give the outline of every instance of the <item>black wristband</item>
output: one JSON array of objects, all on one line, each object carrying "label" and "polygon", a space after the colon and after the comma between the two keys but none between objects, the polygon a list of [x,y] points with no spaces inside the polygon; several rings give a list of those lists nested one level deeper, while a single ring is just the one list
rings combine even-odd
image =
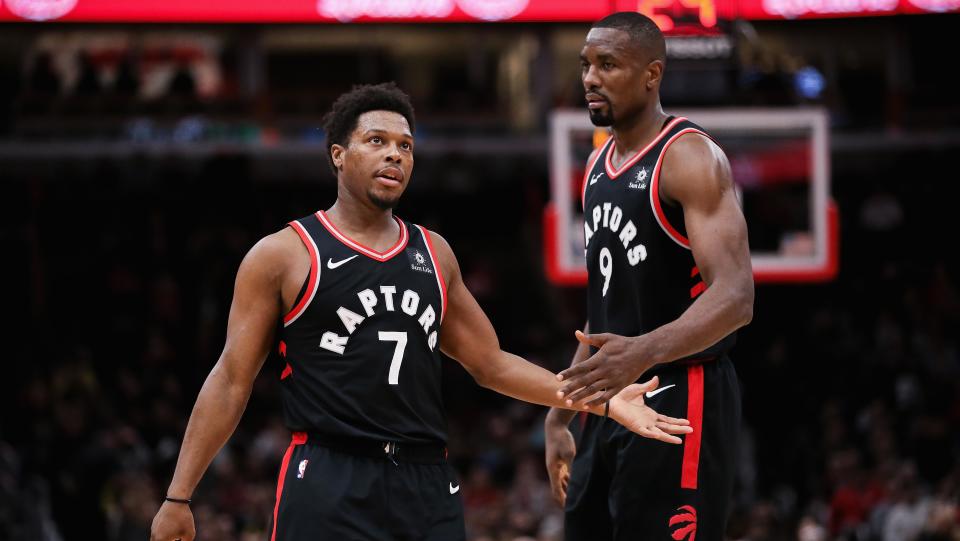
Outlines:
[{"label": "black wristband", "polygon": [[164,500],[168,502],[190,505],[192,501],[192,499],[186,499],[174,498],[167,496],[165,496]]}]

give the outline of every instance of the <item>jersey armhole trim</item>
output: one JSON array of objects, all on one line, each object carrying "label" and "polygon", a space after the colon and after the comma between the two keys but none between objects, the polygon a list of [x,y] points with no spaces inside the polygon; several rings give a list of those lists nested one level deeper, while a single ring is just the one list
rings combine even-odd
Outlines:
[{"label": "jersey armhole trim", "polygon": [[663,209],[660,194],[660,187],[659,178],[664,158],[669,147],[674,142],[680,137],[686,134],[693,133],[699,134],[711,140],[710,136],[700,130],[693,128],[685,128],[670,137],[664,144],[655,166],[649,192],[651,207],[657,222],[668,237],[683,248],[690,249],[689,239],[683,235],[675,228],[670,223]]},{"label": "jersey armhole trim", "polygon": [[300,289],[294,301],[293,306],[297,306],[306,294],[310,284],[310,275],[308,272],[308,275],[304,277],[304,279]]},{"label": "jersey armhole trim", "polygon": [[420,225],[415,225],[423,237],[434,268],[436,272],[435,277],[437,281],[441,296],[442,305],[441,306],[440,323],[442,324],[447,307],[447,290],[446,285],[439,262],[439,259],[436,255],[436,251],[434,247],[428,231]]},{"label": "jersey armhole trim", "polygon": [[588,186],[588,181],[594,168],[595,168],[596,164],[604,154],[606,149],[613,139],[612,135],[599,147],[597,153],[592,160],[589,160],[583,177],[581,193],[581,207],[585,210],[586,191]]},{"label": "jersey armhole trim", "polygon": [[284,316],[283,322],[285,328],[297,320],[305,311],[314,297],[318,288],[318,284],[320,276],[320,265],[317,246],[302,224],[297,221],[292,221],[288,223],[298,235],[308,250],[310,257],[310,272],[308,276],[308,283],[307,290],[302,296],[297,304]]}]

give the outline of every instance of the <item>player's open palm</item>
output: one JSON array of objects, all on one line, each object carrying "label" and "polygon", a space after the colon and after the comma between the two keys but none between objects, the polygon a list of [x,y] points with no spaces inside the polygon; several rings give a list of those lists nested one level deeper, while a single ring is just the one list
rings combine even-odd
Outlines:
[{"label": "player's open palm", "polygon": [[632,384],[626,387],[610,401],[609,416],[633,432],[641,436],[679,445],[682,441],[677,434],[690,434],[693,430],[688,420],[675,418],[660,414],[645,404],[644,399],[644,394],[657,389],[660,380],[655,376],[649,381],[639,384]]},{"label": "player's open palm", "polygon": [[607,333],[586,335],[578,330],[575,337],[582,343],[597,348],[596,353],[587,359],[574,365],[558,374],[559,379],[565,383],[560,390],[560,398],[566,399],[568,405],[583,402],[590,407],[604,404],[628,385],[637,381],[650,366],[648,352],[649,342],[642,337],[630,337]]},{"label": "player's open palm", "polygon": [[194,519],[189,506],[181,504],[165,502],[161,507],[153,521],[151,529],[151,541],[193,541],[196,533]]}]

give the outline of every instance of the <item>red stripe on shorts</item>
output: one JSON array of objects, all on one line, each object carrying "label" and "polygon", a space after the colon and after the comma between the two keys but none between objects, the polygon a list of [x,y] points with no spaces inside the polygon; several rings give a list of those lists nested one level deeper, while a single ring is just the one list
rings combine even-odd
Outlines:
[{"label": "red stripe on shorts", "polygon": [[305,443],[307,439],[306,433],[300,432],[293,433],[291,442],[286,451],[283,458],[279,475],[276,494],[276,500],[273,515],[273,524],[270,541],[276,541],[277,523],[280,501],[283,490],[284,482],[290,460],[296,445],[300,445]]},{"label": "red stripe on shorts", "polygon": [[694,432],[685,435],[683,454],[681,488],[697,490],[698,484],[698,473],[702,428],[702,420],[704,396],[704,381],[703,366],[699,364],[688,367],[688,396],[687,417]]}]

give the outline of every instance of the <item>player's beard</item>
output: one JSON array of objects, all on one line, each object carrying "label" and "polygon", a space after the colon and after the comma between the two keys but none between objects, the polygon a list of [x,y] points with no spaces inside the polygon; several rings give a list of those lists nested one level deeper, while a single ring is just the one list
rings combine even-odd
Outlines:
[{"label": "player's beard", "polygon": [[593,124],[598,127],[608,127],[613,125],[614,121],[612,106],[607,101],[607,107],[606,111],[592,109],[588,109],[590,119]]},{"label": "player's beard", "polygon": [[382,210],[393,210],[399,202],[399,196],[390,198],[386,198],[381,196],[371,189],[367,193],[369,200]]}]

